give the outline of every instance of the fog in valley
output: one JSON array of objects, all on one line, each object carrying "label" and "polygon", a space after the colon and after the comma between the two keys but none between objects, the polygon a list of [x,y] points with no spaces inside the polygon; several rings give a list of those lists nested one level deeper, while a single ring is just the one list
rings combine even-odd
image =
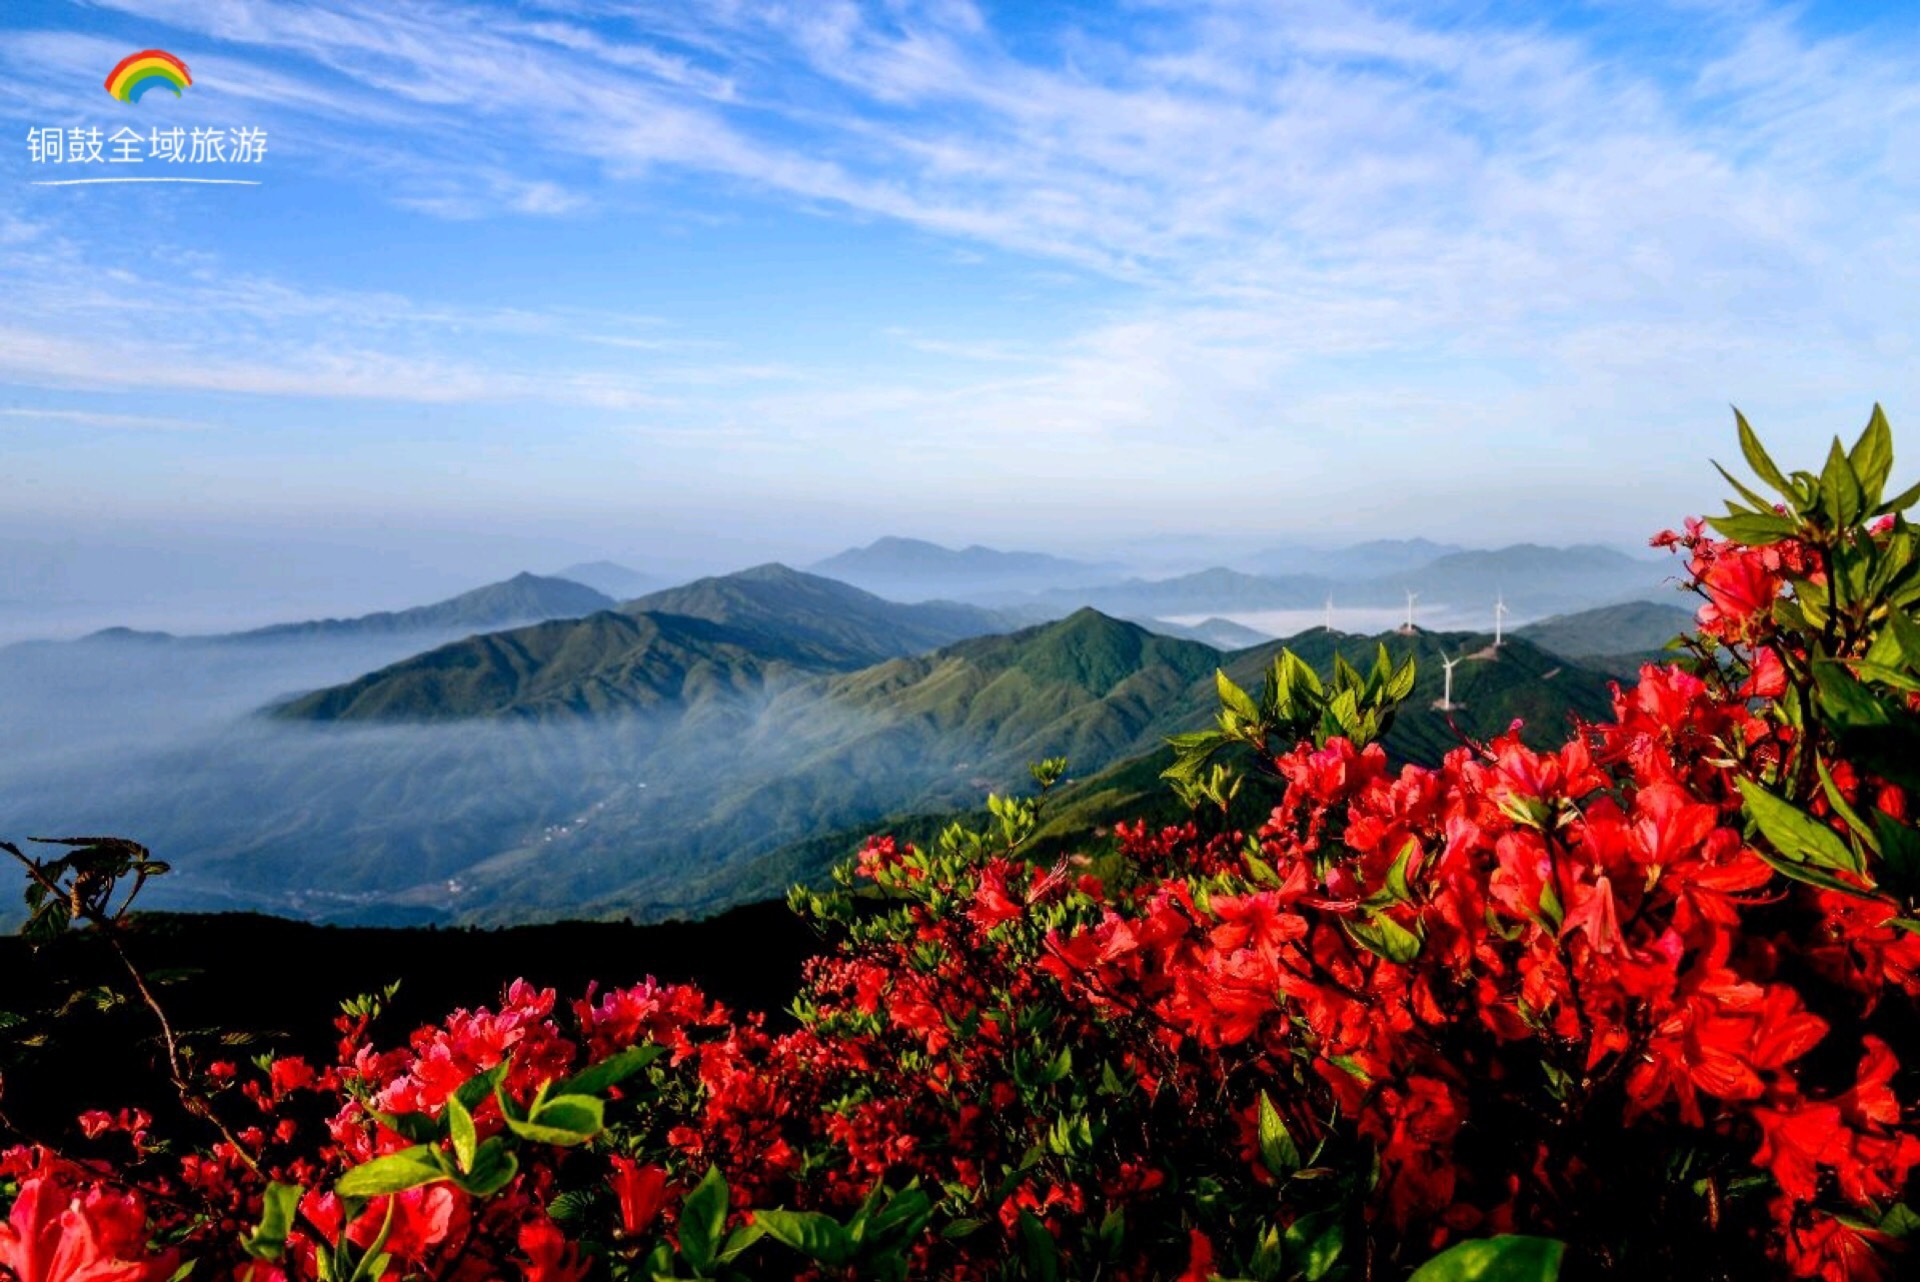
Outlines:
[{"label": "fog in valley", "polygon": [[[374,727],[276,722],[261,711],[286,695],[344,680],[427,647],[408,643],[233,645],[93,640],[75,643],[19,645],[0,652],[0,808],[9,834],[134,836],[174,863],[176,874],[155,884],[143,900],[153,906],[248,909],[343,920],[436,920],[488,903],[502,880],[522,885],[529,901],[587,906],[630,876],[633,857],[658,864],[663,903],[686,897],[665,883],[693,855],[745,857],[828,824],[861,818],[859,800],[842,791],[812,807],[754,793],[803,761],[808,739],[844,739],[850,726],[809,705],[805,735],[772,714],[767,699],[741,700],[687,718],[634,716],[550,725],[494,722]],[[701,837],[711,820],[731,833],[722,853]],[[740,832],[748,813],[759,839]]]}]

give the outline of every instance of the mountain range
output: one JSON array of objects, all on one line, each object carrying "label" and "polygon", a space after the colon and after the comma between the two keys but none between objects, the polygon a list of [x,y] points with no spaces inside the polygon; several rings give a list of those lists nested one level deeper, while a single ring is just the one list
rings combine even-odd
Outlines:
[{"label": "mountain range", "polygon": [[1117,576],[1118,566],[1087,563],[1035,552],[1003,551],[976,545],[956,550],[918,539],[888,536],[862,548],[849,549],[807,567],[811,572],[857,586],[876,594],[902,600],[922,600],[938,597],[968,597],[1034,590],[1109,579]]},{"label": "mountain range", "polygon": [[[1560,548],[1521,544],[1495,550],[1447,552],[1424,563],[1367,578],[1336,578],[1320,573],[1256,574],[1219,567],[1161,579],[1134,578],[1112,583],[1046,589],[1028,598],[1056,609],[1089,606],[1115,615],[1156,618],[1320,609],[1330,597],[1341,608],[1402,606],[1408,591],[1417,593],[1423,606],[1487,607],[1503,596],[1511,608],[1533,618],[1627,600],[1669,596],[1672,572],[1668,563],[1634,558],[1609,548],[1588,545]],[[1357,556],[1352,565],[1379,564],[1392,558]]]},{"label": "mountain range", "polygon": [[1468,550],[1461,546],[1420,538],[1374,540],[1344,547],[1328,548],[1293,545],[1268,548],[1246,558],[1245,568],[1267,575],[1290,575],[1309,574],[1337,581],[1357,581],[1411,572],[1440,558]]},{"label": "mountain range", "polygon": [[[968,606],[899,604],[787,567],[766,566],[653,594],[616,611],[469,638],[274,708],[276,764],[248,784],[251,791],[299,800],[262,826],[208,824],[219,805],[190,786],[170,799],[174,821],[200,832],[201,857],[181,862],[203,889],[240,878],[270,906],[339,919],[509,921],[567,915],[655,917],[712,911],[743,900],[796,844],[895,815],[950,813],[1020,779],[1029,760],[1064,754],[1083,779],[1157,753],[1166,735],[1204,723],[1215,707],[1214,668],[1256,687],[1279,642],[1228,653],[1086,610],[1011,634],[987,633],[995,617]],[[1425,659],[1421,683],[1388,744],[1404,760],[1434,760],[1463,734],[1497,734],[1518,716],[1551,735],[1571,713],[1595,717],[1607,708],[1607,679],[1515,637],[1493,652],[1484,636],[1424,633],[1366,638],[1315,630],[1286,643],[1324,669],[1336,650],[1364,660],[1378,643]],[[1441,653],[1478,655],[1456,673],[1456,710],[1435,711]]]},{"label": "mountain range", "polygon": [[[88,643],[150,643],[241,644],[369,639],[478,632],[539,620],[580,616],[614,606],[613,599],[578,582],[523,572],[509,579],[465,592],[437,603],[396,611],[383,611],[350,618],[329,618],[271,625],[236,632],[182,636],[160,631],[142,631],[120,627],[102,629],[79,639]],[[27,642],[20,645],[34,646],[57,643]]]},{"label": "mountain range", "polygon": [[280,707],[276,714],[288,720],[443,721],[486,715],[540,719],[649,709],[766,689],[803,674],[849,670],[993,631],[1002,624],[998,616],[977,607],[945,603],[900,604],[829,579],[770,564],[645,595],[620,609],[458,640],[334,688],[314,692]]},{"label": "mountain range", "polygon": [[481,587],[434,604],[393,612],[381,612],[345,619],[327,619],[277,625],[224,635],[221,639],[242,642],[492,629],[530,620],[573,617],[610,607],[614,602],[601,592],[576,581],[522,572],[507,580]]},{"label": "mountain range", "polygon": [[1007,552],[976,546],[956,550],[915,539],[883,538],[866,547],[849,549],[808,568],[896,600],[950,598],[1001,609],[1015,617],[1060,616],[1085,606],[1116,617],[1159,621],[1319,609],[1331,596],[1341,608],[1388,608],[1403,605],[1407,591],[1417,592],[1424,607],[1485,608],[1501,596],[1525,620],[1635,599],[1658,599],[1670,590],[1671,564],[1596,545],[1553,547],[1525,543],[1483,551],[1425,539],[1382,539],[1336,548],[1273,546],[1243,560],[1170,575],[1127,575],[1116,565],[1075,561],[1033,552]]},{"label": "mountain range", "polygon": [[[95,726],[112,747],[43,749],[26,770],[0,771],[0,809],[22,824],[137,833],[180,870],[156,889],[159,906],[249,908],[343,922],[504,922],[578,916],[654,918],[712,912],[768,892],[782,875],[817,876],[828,851],[846,855],[852,835],[886,821],[914,825],[977,806],[986,792],[1017,786],[1028,760],[1065,754],[1078,781],[1066,790],[1060,841],[1091,839],[1130,807],[1155,815],[1171,804],[1157,777],[1165,736],[1206,722],[1216,705],[1215,668],[1254,688],[1281,642],[1237,646],[1244,634],[1215,619],[1225,647],[1174,636],[1088,608],[1016,629],[1003,612],[952,602],[900,603],[821,576],[771,564],[650,593],[612,609],[600,595],[512,596],[513,607],[601,602],[587,614],[473,634],[284,693],[295,672],[333,673],[353,656],[401,646],[390,631],[308,647],[114,646],[132,723]],[[1420,632],[1369,637],[1311,629],[1284,643],[1324,671],[1336,650],[1364,662],[1377,644],[1421,659],[1421,681],[1387,743],[1400,760],[1432,761],[1465,736],[1495,735],[1517,716],[1548,737],[1570,716],[1605,712],[1608,677],[1514,631],[1497,651],[1484,634]],[[1640,648],[1673,618],[1624,608],[1542,623],[1538,641],[1609,654]],[[63,708],[95,678],[94,646],[46,646],[46,671],[14,665],[25,682],[9,699],[54,690]],[[156,691],[268,715],[204,717],[191,727]],[[1456,709],[1436,710],[1442,654],[1467,657],[1455,676]],[[317,656],[306,668],[254,656]],[[48,725],[16,700],[21,725]]]}]

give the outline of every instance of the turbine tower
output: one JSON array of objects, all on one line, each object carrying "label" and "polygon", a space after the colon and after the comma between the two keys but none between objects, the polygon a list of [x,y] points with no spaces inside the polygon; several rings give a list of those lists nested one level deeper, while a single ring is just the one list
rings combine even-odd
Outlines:
[{"label": "turbine tower", "polygon": [[1503,593],[1497,599],[1494,611],[1494,619],[1495,625],[1493,646],[1497,649],[1502,643],[1504,618],[1509,611],[1504,602]]},{"label": "turbine tower", "polygon": [[1463,658],[1448,658],[1443,654],[1441,658],[1444,672],[1442,698],[1436,706],[1440,711],[1451,711],[1460,706],[1454,703],[1451,696],[1453,671]]},{"label": "turbine tower", "polygon": [[1407,590],[1406,595],[1407,609],[1406,620],[1403,631],[1408,634],[1412,634],[1415,630],[1415,604],[1419,594],[1411,590]]},{"label": "turbine tower", "polygon": [[1334,632],[1333,617],[1334,604],[1331,593],[1326,597],[1325,610],[1325,630],[1329,633]]}]

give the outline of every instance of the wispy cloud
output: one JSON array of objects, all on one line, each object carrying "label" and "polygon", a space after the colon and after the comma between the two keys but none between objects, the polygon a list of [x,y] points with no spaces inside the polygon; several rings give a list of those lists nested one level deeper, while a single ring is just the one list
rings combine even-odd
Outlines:
[{"label": "wispy cloud", "polygon": [[32,407],[0,407],[0,426],[16,423],[70,425],[102,429],[169,432],[206,430],[205,423],[174,418]]},{"label": "wispy cloud", "polygon": [[[245,85],[347,180],[373,183],[396,205],[438,217],[617,221],[684,182],[717,208],[738,191],[791,212],[908,229],[953,252],[1067,273],[1039,292],[1080,301],[1047,338],[995,339],[977,320],[945,329],[936,298],[871,328],[873,348],[802,366],[786,355],[728,349],[697,359],[712,336],[481,308],[458,321],[494,344],[475,358],[433,304],[385,294],[283,286],[216,265],[191,282],[202,328],[160,344],[141,334],[126,291],[50,280],[47,237],[30,229],[38,282],[23,292],[0,375],[20,381],[432,400],[526,399],[658,412],[657,431],[734,431],[751,418],[816,439],[868,444],[908,417],[953,457],[1052,435],[1063,452],[1098,439],[1150,448],[1198,486],[1198,448],[1245,450],[1284,438],[1304,477],[1337,467],[1327,436],[1381,448],[1380,483],[1449,464],[1393,449],[1393,433],[1455,434],[1495,458],[1523,458],[1528,433],[1568,448],[1633,431],[1655,441],[1743,394],[1810,422],[1838,396],[1920,404],[1912,355],[1920,255],[1920,38],[1908,31],[1820,32],[1801,10],[1762,5],[1626,5],[1582,23],[1345,0],[1278,6],[1258,0],[1139,7],[1114,22],[1013,36],[968,2],[775,4],[555,1],[498,9],[428,0],[103,0],[107,7],[208,41],[221,82]],[[100,60],[97,38],[42,31],[9,41],[20,74],[45,85]],[[206,355],[234,332],[254,340],[246,362]],[[113,374],[86,373],[101,344],[114,345]],[[321,318],[351,323],[352,344],[321,333]],[[897,371],[901,350],[936,360]]]}]

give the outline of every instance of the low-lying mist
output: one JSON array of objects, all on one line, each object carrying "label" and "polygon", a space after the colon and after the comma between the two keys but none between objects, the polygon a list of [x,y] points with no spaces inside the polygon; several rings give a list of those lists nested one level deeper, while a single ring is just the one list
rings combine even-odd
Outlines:
[{"label": "low-lying mist", "polygon": [[251,644],[120,639],[22,645],[0,650],[0,837],[119,834],[145,843],[177,870],[151,887],[142,902],[154,907],[255,910],[340,921],[519,920],[570,915],[656,915],[713,908],[725,898],[713,880],[727,866],[793,841],[918,803],[974,795],[948,763],[930,763],[911,737],[889,736],[886,718],[822,703],[815,681],[663,715],[544,723],[473,721],[436,726],[316,724],[273,720],[261,710],[290,695],[350,678],[428,647],[419,638]]}]

